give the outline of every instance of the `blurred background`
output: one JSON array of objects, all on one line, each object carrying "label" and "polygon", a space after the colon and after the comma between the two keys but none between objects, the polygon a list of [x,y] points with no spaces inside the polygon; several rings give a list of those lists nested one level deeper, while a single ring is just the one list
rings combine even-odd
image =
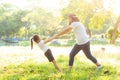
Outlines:
[{"label": "blurred background", "polygon": [[[0,80],[79,80],[120,80],[120,29],[120,0],[0,0]],[[55,70],[53,64],[49,63],[47,59],[44,55],[42,51],[39,47],[35,47],[35,45],[33,50],[31,50],[30,45],[30,38],[35,34],[39,34],[42,40],[43,39],[44,40],[48,38],[53,36],[64,29],[68,25],[67,14],[69,14],[70,13],[74,13],[79,17],[80,21],[85,27],[91,42],[91,51],[92,53],[98,60],[103,66],[103,69],[100,71],[96,70],[96,66],[86,58],[82,51],[78,52],[81,54],[78,54],[75,58],[75,62],[74,67],[72,71],[68,71],[68,64],[69,52],[71,51],[72,47],[75,43],[75,37],[73,32],[71,32],[60,37],[59,38],[52,41],[48,44],[47,44],[51,49],[58,65],[63,69],[63,73],[60,73]]]},{"label": "blurred background", "polygon": [[[66,18],[66,15],[70,13],[74,13],[78,16],[80,20],[85,26],[91,40],[91,43],[94,44],[111,44],[120,45],[119,43],[120,41],[119,37],[120,37],[119,27],[120,19],[120,10],[119,6],[120,4],[120,0],[0,0],[0,46],[24,46],[28,46],[30,45],[29,41],[30,37],[34,35],[34,34],[38,34],[40,35],[42,39],[46,39],[54,35],[60,31],[68,25],[68,22]],[[61,45],[74,45],[72,44],[74,41],[74,35],[72,31],[71,33],[67,34],[64,35],[59,38],[62,40],[53,41],[53,43]]]}]

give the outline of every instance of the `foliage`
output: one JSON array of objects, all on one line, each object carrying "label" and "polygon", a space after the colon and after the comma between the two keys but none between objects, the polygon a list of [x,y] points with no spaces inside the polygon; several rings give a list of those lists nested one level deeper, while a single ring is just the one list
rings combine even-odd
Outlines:
[{"label": "foliage", "polygon": [[30,46],[30,41],[19,41],[18,46]]},{"label": "foliage", "polygon": [[21,19],[24,15],[25,15],[26,11],[22,11],[19,9],[14,10],[13,8],[14,8],[12,5],[8,4],[2,4],[0,7],[1,11],[2,9],[0,16],[1,16],[0,21],[0,26],[1,30],[0,28],[0,34],[3,36],[12,37],[10,36],[14,37],[16,34],[18,37],[18,32],[22,25],[23,25]]},{"label": "foliage", "polygon": [[[34,28],[35,28],[33,33],[30,33],[32,35],[35,33],[46,36],[51,36],[59,29],[56,28],[59,23],[60,19],[55,17],[54,16],[54,15],[49,12],[47,12],[41,8],[37,7],[39,8],[35,7],[37,8],[33,8],[22,20],[24,22],[26,22],[26,25],[24,26],[28,27],[26,26],[30,27],[30,32],[31,32],[32,29],[33,31],[32,26],[33,24]],[[27,25],[28,23],[31,25]]]},{"label": "foliage", "polygon": [[[108,28],[114,24],[114,22],[116,22],[118,16],[112,13],[112,7],[110,7],[110,10],[106,10],[104,4],[104,0],[70,0],[68,5],[65,7],[63,7],[65,3],[64,4],[65,0],[62,0],[60,1],[61,5],[60,11],[61,15],[59,16],[55,16],[52,12],[48,12],[48,11],[41,7],[35,6],[31,7],[28,9],[20,9],[14,5],[13,5],[6,3],[0,3],[1,4],[0,7],[0,38],[11,37],[16,37],[26,39],[28,39],[35,34],[38,34],[42,36],[43,38],[44,39],[50,37],[63,30],[68,24],[66,17],[68,13],[75,13],[80,19],[80,20],[85,26],[88,30],[89,28],[93,35],[94,34],[98,34],[105,33]],[[61,38],[74,39],[74,35],[73,33],[69,33],[60,37]],[[107,1],[110,2],[112,1]]]},{"label": "foliage", "polygon": [[13,6],[9,4],[2,4],[0,7],[0,14],[1,12],[0,16],[3,16],[1,17],[0,18],[0,35],[3,37],[19,37],[24,38],[26,39],[30,37],[34,34],[39,34],[43,36],[43,35],[46,36],[51,36],[55,34],[59,29],[60,28],[64,27],[63,26],[59,26],[59,22],[61,21],[61,18],[57,17],[55,17],[52,13],[48,12],[43,9],[38,7],[34,7],[29,10],[22,10],[18,8],[16,9],[12,9],[16,6]]},{"label": "foliage", "polygon": [[[107,31],[106,35],[109,42],[110,44],[112,37],[114,28],[112,27],[110,27]],[[119,36],[120,33],[118,29],[117,31],[114,39],[116,40]]]},{"label": "foliage", "polygon": [[98,34],[105,33],[108,28],[113,25],[113,21],[115,21],[118,19],[114,19],[115,16],[111,10],[106,10],[104,7],[104,1],[102,0],[70,0],[70,2],[67,7],[66,6],[63,10],[62,8],[61,14],[63,15],[63,19],[65,23],[66,22],[65,15],[69,13],[74,13],[78,16],[80,20],[85,26],[85,27],[90,29],[93,34]]},{"label": "foliage", "polygon": [[105,12],[98,12],[97,14],[96,12],[90,20],[89,24],[88,25],[91,29],[95,29],[98,30],[102,29],[103,26],[102,26],[104,23],[107,17],[104,13]]}]

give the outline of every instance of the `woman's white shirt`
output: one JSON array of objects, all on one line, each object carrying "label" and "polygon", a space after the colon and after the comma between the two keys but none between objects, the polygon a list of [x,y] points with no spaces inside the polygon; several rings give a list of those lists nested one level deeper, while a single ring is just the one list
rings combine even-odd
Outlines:
[{"label": "woman's white shirt", "polygon": [[70,27],[72,28],[75,34],[76,39],[76,43],[79,45],[81,45],[87,43],[89,40],[88,35],[87,35],[85,27],[79,22],[74,22],[72,23],[71,23]]}]

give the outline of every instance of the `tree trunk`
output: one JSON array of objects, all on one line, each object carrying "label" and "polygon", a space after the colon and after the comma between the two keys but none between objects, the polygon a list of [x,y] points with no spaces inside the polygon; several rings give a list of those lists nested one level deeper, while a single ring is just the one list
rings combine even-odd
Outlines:
[{"label": "tree trunk", "polygon": [[115,36],[117,32],[117,30],[119,26],[120,20],[120,15],[119,17],[115,25],[114,24],[114,29],[112,34],[112,38],[110,42],[110,44],[115,44]]},{"label": "tree trunk", "polygon": [[91,38],[92,34],[91,35],[91,31],[88,27],[86,30],[86,31],[90,38]]}]

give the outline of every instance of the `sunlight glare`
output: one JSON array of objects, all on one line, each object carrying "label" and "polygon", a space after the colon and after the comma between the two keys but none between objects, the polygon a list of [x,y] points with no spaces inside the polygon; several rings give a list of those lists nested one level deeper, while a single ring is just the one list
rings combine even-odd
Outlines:
[{"label": "sunlight glare", "polygon": [[120,4],[119,3],[115,3],[117,4],[113,6],[113,11],[116,15],[120,15]]},{"label": "sunlight glare", "polygon": [[25,0],[2,0],[1,3],[8,3],[16,6],[20,8],[24,8],[24,7],[28,6],[28,2]]},{"label": "sunlight glare", "polygon": [[[49,11],[55,13],[53,14],[59,15],[60,13],[61,6],[63,8],[67,6],[65,5],[68,5],[69,0],[63,0],[64,1],[61,0],[36,0],[38,1],[32,0],[31,1],[25,0],[1,0],[0,3],[9,3],[18,7],[22,9],[30,9],[32,7],[36,7],[34,6],[44,8],[45,10],[49,12]],[[59,4],[62,2],[61,1],[65,3]]]},{"label": "sunlight glare", "polygon": [[91,3],[91,0],[86,0],[86,2]]},{"label": "sunlight glare", "polygon": [[104,0],[104,4],[103,4],[105,9],[109,11],[110,10],[112,10],[115,15],[120,15],[120,10],[119,5],[120,7],[120,1],[118,0],[110,0],[112,1],[108,0]]},{"label": "sunlight glare", "polygon": [[51,10],[58,9],[60,8],[59,2],[60,4],[60,0],[41,0],[40,5],[45,8],[49,10],[50,10],[53,9]]}]

